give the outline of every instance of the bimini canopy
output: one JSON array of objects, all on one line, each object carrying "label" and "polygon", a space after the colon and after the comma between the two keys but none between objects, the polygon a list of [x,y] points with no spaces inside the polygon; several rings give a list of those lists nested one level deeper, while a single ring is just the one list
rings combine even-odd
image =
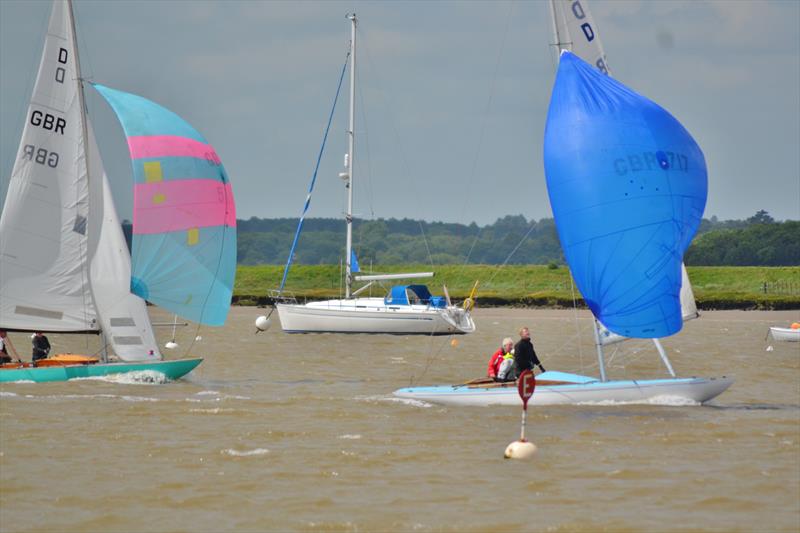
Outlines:
[{"label": "bimini canopy", "polygon": [[406,305],[417,304],[430,305],[434,307],[445,307],[446,305],[444,298],[439,296],[432,296],[426,285],[398,285],[391,288],[390,293],[386,296],[384,301],[388,305]]}]

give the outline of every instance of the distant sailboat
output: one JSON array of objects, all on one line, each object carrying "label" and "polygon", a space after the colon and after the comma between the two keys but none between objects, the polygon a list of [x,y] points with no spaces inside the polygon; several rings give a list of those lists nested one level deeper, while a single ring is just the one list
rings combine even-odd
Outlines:
[{"label": "distant sailboat", "polygon": [[[448,297],[433,296],[425,285],[415,284],[393,286],[385,298],[358,297],[369,285],[353,291],[352,286],[354,281],[373,282],[431,277],[434,273],[378,274],[370,275],[358,274],[357,259],[352,247],[354,150],[356,29],[357,17],[353,14],[348,16],[351,23],[350,78],[350,100],[348,138],[348,152],[345,157],[345,171],[339,175],[344,180],[348,195],[346,223],[345,282],[345,299],[302,303],[279,301],[276,305],[283,330],[292,333],[326,332],[349,333],[438,334],[465,334],[475,331],[475,325],[470,315],[474,298],[468,298],[462,306],[453,305]],[[297,238],[296,236],[285,271],[288,272]],[[286,277],[286,272],[277,295],[281,296]],[[309,190],[305,210],[309,206],[311,192]],[[268,325],[266,317],[259,317],[259,321]]]},{"label": "distant sailboat", "polygon": [[769,328],[769,334],[777,341],[800,342],[800,324],[794,323],[799,326],[787,328],[774,326]]},{"label": "distant sailboat", "polygon": [[[567,50],[561,51],[557,76],[551,99],[545,135],[544,156],[548,190],[560,241],[578,288],[596,318],[595,335],[600,371],[600,378],[550,371],[538,375],[533,405],[605,402],[639,402],[663,397],[705,402],[724,392],[733,383],[731,378],[677,378],[660,343],[655,343],[672,378],[643,380],[607,380],[602,345],[628,338],[658,339],[679,332],[684,320],[697,312],[689,305],[681,305],[681,288],[689,287],[681,259],[699,225],[707,197],[707,174],[703,153],[683,126],[663,108],[608,76],[605,53],[593,51],[598,60],[589,64]],[[521,404],[515,385],[475,380],[462,385],[405,388],[394,392],[396,396],[453,405]],[[573,16],[581,15],[585,19],[580,32],[589,40],[596,39],[584,2],[570,2]],[[553,0],[554,28],[558,27],[559,10]]]},{"label": "distant sailboat", "polygon": [[85,105],[71,1],[54,0],[42,58],[0,222],[0,330],[100,334],[121,362],[91,357],[55,357],[33,364],[5,364],[0,372],[0,381],[50,381],[151,370],[174,380],[193,370],[202,360],[198,358],[163,361],[147,313],[145,299],[200,324],[223,325],[228,312],[235,273],[236,239],[234,202],[227,175],[213,148],[187,123],[173,113],[139,96],[96,85],[97,90],[111,105],[125,129],[134,170],[133,264],[125,241]]}]

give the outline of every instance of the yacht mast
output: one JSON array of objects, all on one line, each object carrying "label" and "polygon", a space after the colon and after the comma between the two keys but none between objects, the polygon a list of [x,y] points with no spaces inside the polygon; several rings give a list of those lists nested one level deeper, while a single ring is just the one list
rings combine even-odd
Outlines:
[{"label": "yacht mast", "polygon": [[353,221],[352,210],[353,199],[354,147],[355,91],[356,47],[356,27],[357,21],[355,12],[346,16],[351,22],[351,49],[349,109],[349,124],[347,133],[348,139],[348,151],[345,157],[346,185],[348,199],[346,217],[346,249],[345,298],[350,299],[352,290],[352,273],[351,269],[352,247],[352,225]]}]

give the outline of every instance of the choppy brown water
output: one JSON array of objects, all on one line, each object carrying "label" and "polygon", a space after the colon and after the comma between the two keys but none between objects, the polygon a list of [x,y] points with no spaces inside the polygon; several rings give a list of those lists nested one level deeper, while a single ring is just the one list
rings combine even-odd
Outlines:
[{"label": "choppy brown water", "polygon": [[[392,399],[391,393],[415,376],[418,384],[455,383],[484,374],[487,359],[501,339],[526,323],[532,327],[536,348],[548,369],[596,373],[587,314],[576,322],[571,311],[477,310],[478,334],[459,338],[456,348],[445,338],[344,335],[284,335],[276,324],[267,334],[253,335],[254,308],[235,308],[225,329],[204,329],[193,353],[208,359],[183,381],[160,385],[87,381],[47,384],[7,384],[0,387],[0,531],[242,531],[287,530],[342,531],[403,530],[483,531],[574,530],[758,530],[797,531],[800,527],[800,345],[764,341],[767,326],[800,319],[799,312],[709,312],[664,343],[680,375],[735,375],[737,383],[709,406],[569,406],[532,409],[529,437],[541,448],[537,460],[525,463],[502,459],[504,447],[518,436],[520,412],[511,408],[446,408]],[[612,359],[610,377],[654,377],[666,375],[657,356],[644,341],[635,341]],[[87,351],[85,339],[52,335],[57,350]],[[180,330],[178,340],[185,347],[196,333]],[[584,330],[583,343],[576,342],[576,323]],[[26,339],[18,333],[15,345],[27,348]],[[170,337],[167,329],[158,331],[163,343]]]}]

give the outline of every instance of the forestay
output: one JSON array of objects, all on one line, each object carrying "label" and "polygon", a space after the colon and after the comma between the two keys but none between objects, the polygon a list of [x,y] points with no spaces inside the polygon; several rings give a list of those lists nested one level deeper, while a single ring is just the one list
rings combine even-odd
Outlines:
[{"label": "forestay", "polygon": [[119,118],[127,137],[135,181],[134,196],[131,292],[189,320],[208,325],[222,325],[226,319],[231,300],[236,262],[236,223],[234,202],[230,183],[224,168],[213,147],[190,125],[174,113],[142,97],[94,84],[99,93],[106,99]]},{"label": "forestay", "polygon": [[629,337],[652,338],[668,336],[680,330],[682,326],[680,300],[682,256],[699,226],[707,195],[707,177],[704,157],[700,149],[682,125],[664,109],[613,79],[603,74],[566,50],[562,55],[549,109],[545,137],[545,168],[550,199],[562,245],[579,289],[596,317],[612,332]]},{"label": "forestay", "polygon": [[56,1],[52,11],[42,57],[0,222],[0,328],[67,332],[97,331],[99,327],[89,292],[87,261],[90,252],[87,238],[88,190],[81,105],[72,25],[66,3]]}]

